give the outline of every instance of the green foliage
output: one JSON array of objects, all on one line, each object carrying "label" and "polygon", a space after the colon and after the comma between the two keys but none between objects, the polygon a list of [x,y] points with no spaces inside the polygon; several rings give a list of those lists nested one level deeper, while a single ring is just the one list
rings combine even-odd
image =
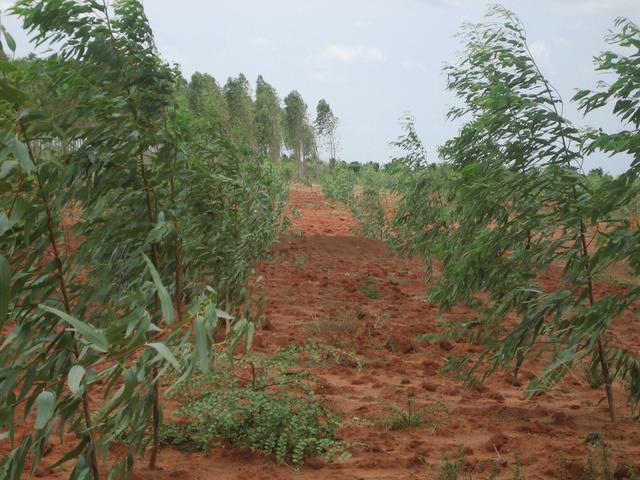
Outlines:
[{"label": "green foliage", "polygon": [[386,239],[388,230],[387,220],[381,197],[379,190],[369,187],[365,187],[361,193],[355,195],[351,201],[350,206],[350,210],[360,225],[358,233],[366,237],[382,241]]},{"label": "green foliage", "polygon": [[362,293],[368,298],[376,300],[380,298],[380,292],[376,289],[372,287],[368,286],[366,286],[361,288]]},{"label": "green foliage", "polygon": [[[443,456],[441,464],[438,473],[437,480],[458,480],[462,471],[464,464],[464,457],[460,454],[454,459],[451,458],[447,452]],[[470,475],[466,478],[471,478]]]},{"label": "green foliage", "polygon": [[445,404],[441,402],[437,402],[430,405],[417,408],[414,404],[415,401],[413,397],[407,396],[406,409],[387,402],[380,402],[389,412],[380,419],[380,424],[385,428],[389,430],[396,430],[408,428],[415,428],[425,426],[429,428],[435,433],[444,425],[450,422],[448,410]]},{"label": "green foliage", "polygon": [[280,155],[283,139],[283,113],[278,95],[275,89],[260,76],[257,78],[256,91],[256,98],[254,106],[254,112],[257,144],[259,153],[264,156],[269,156],[275,164],[280,160]]},{"label": "green foliage", "polygon": [[240,73],[236,78],[229,77],[222,90],[226,103],[228,115],[228,122],[232,138],[241,144],[248,146],[255,150],[257,148],[254,118],[253,104],[250,85],[244,74]]},{"label": "green foliage", "polygon": [[195,380],[178,414],[188,416],[191,421],[167,425],[163,433],[164,442],[185,448],[206,451],[212,443],[225,439],[233,445],[239,445],[273,454],[279,463],[289,459],[296,465],[302,464],[307,456],[323,455],[331,459],[337,454],[346,454],[344,445],[335,440],[335,431],[340,420],[327,409],[306,383],[307,372],[287,373],[295,357],[289,351],[283,351],[272,357],[247,359],[245,371],[251,372],[251,378],[244,381],[232,378],[228,372],[217,372]]},{"label": "green foliage", "polygon": [[284,121],[285,143],[292,153],[297,167],[297,177],[302,178],[304,171],[304,163],[307,156],[315,146],[315,141],[312,128],[309,124],[307,112],[307,106],[299,92],[294,90],[287,95],[284,99]]},{"label": "green foliage", "polygon": [[335,163],[327,172],[322,186],[324,195],[329,198],[345,204],[350,204],[353,198],[356,179],[356,174],[352,171],[339,163]]},{"label": "green foliage", "polygon": [[338,122],[338,117],[336,117],[326,100],[322,99],[318,102],[316,109],[316,117],[314,124],[319,139],[324,142],[324,146],[329,150],[329,161],[331,162],[337,160],[337,144],[336,133]]},{"label": "green foliage", "polygon": [[[217,351],[233,351],[242,338],[249,346],[254,326],[245,319],[230,317],[221,307],[238,311],[247,300],[245,286],[257,259],[262,258],[277,233],[276,223],[284,201],[284,186],[269,163],[257,160],[249,149],[230,142],[221,126],[215,80],[208,76],[194,77],[190,86],[159,55],[140,1],[120,0],[111,9],[99,2],[65,0],[58,2],[18,1],[14,9],[35,41],[54,45],[47,58],[10,61],[1,55],[0,130],[0,230],[0,286],[0,325],[7,336],[0,350],[0,423],[13,448],[0,462],[0,478],[21,479],[27,458],[35,472],[53,432],[76,433],[61,462],[76,461],[71,478],[100,478],[100,470],[117,479],[131,472],[136,455],[151,444],[151,465],[155,462],[161,413],[160,384],[167,382],[175,390],[199,369],[207,371]],[[226,341],[214,343],[220,319],[234,322]],[[16,426],[35,415],[35,429],[16,439]],[[102,456],[116,440],[125,444],[107,463]],[[103,396],[95,404],[88,399]]]},{"label": "green foliage", "polygon": [[[458,63],[445,67],[449,88],[461,101],[448,115],[464,123],[458,134],[439,149],[446,168],[426,167],[426,156],[410,121],[398,145],[407,153],[399,163],[412,175],[401,175],[397,188],[402,200],[394,223],[396,243],[424,256],[428,267],[436,257],[444,268],[429,296],[447,310],[460,303],[477,306],[477,316],[464,326],[475,328],[486,347],[482,355],[452,360],[450,366],[472,382],[481,381],[498,368],[513,368],[516,373],[529,353],[537,351],[540,339],[556,347],[548,350],[549,363],[529,386],[531,392],[550,387],[585,356],[600,364],[612,417],[616,418],[611,383],[617,377],[626,382],[632,402],[638,401],[637,359],[631,352],[612,345],[607,353],[603,340],[610,325],[637,300],[639,290],[634,288],[609,296],[599,296],[593,281],[614,261],[626,263],[639,274],[636,258],[638,236],[616,213],[637,196],[636,161],[620,179],[595,182],[581,172],[582,157],[597,148],[611,153],[624,152],[636,155],[638,119],[636,102],[628,100],[638,88],[637,67],[638,30],[630,21],[619,20],[620,32],[611,36],[612,43],[633,49],[632,56],[605,53],[598,61],[598,69],[613,70],[620,78],[602,93],[580,92],[577,96],[586,112],[614,100],[616,113],[637,129],[612,136],[593,131],[586,136],[562,116],[563,102],[539,69],[530,52],[523,26],[514,14],[498,5],[490,9],[487,23],[465,25],[460,35],[465,49]],[[552,289],[542,287],[538,279],[554,265],[563,266],[561,285]],[[502,320],[515,314],[519,322],[512,329]]]}]

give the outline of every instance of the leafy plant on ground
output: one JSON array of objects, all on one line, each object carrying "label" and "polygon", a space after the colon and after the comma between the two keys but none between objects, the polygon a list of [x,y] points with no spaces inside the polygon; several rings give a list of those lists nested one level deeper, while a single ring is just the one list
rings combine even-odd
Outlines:
[{"label": "leafy plant on ground", "polygon": [[182,396],[183,405],[178,413],[189,417],[191,421],[169,424],[163,431],[163,442],[207,452],[210,445],[225,439],[232,444],[262,451],[275,456],[279,463],[289,459],[296,465],[304,463],[304,457],[322,455],[330,459],[339,454],[346,454],[345,445],[336,440],[336,429],[339,423],[338,417],[325,407],[305,380],[308,376],[307,372],[288,373],[292,365],[292,352],[284,351],[271,358],[255,356],[244,361],[245,377],[240,379],[226,371],[201,377],[192,383],[190,393]]}]

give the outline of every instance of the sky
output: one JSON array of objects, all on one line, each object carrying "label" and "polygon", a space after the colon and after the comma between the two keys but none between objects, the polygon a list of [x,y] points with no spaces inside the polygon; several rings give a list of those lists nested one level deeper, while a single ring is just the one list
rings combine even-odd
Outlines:
[{"label": "sky", "polygon": [[[446,120],[446,112],[457,101],[447,90],[441,67],[454,61],[462,46],[455,36],[463,22],[481,22],[491,2],[481,0],[143,0],[160,51],[166,60],[178,63],[187,79],[196,71],[211,73],[220,83],[242,71],[253,84],[259,74],[278,90],[283,99],[293,88],[300,92],[308,105],[311,120],[315,115],[315,106],[321,98],[326,99],[338,117],[339,157],[346,161],[387,163],[396,153],[389,144],[401,134],[400,119],[408,111],[415,117],[416,126],[431,161],[437,158],[437,147],[455,135],[460,125]],[[640,24],[640,0],[503,0],[502,4],[519,15],[526,28],[532,53],[544,73],[566,101],[565,115],[577,125],[614,130],[621,127],[611,112],[602,111],[584,118],[569,101],[578,88],[593,88],[603,75],[594,73],[592,58],[607,47],[605,37],[617,16],[625,16]],[[585,170],[599,166],[614,174],[622,172],[628,164],[628,159],[597,156],[585,161]],[[2,22],[19,43],[18,55],[32,50],[18,20],[4,15]],[[0,0],[0,9],[10,4],[10,0]]]}]

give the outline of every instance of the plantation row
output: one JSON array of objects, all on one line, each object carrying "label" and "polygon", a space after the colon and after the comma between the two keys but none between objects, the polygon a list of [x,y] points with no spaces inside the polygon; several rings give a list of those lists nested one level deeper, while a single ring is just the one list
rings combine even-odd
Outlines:
[{"label": "plantation row", "polygon": [[[269,156],[279,159],[283,120],[293,116],[306,137],[287,136],[288,143],[309,142],[306,105],[295,91],[298,111],[281,111],[276,92],[260,78],[255,106],[244,77],[230,80],[221,93],[212,77],[197,73],[189,84],[159,56],[140,1],[120,0],[112,8],[101,2],[64,0],[57,2],[19,1],[13,9],[38,45],[53,45],[55,52],[44,58],[8,59],[17,46],[9,33],[2,28],[0,96],[0,324],[3,340],[0,349],[0,479],[19,479],[25,469],[35,472],[53,434],[76,433],[58,464],[74,461],[71,478],[122,478],[133,469],[135,456],[148,448],[150,468],[156,465],[162,419],[161,384],[177,390],[195,374],[208,371],[215,355],[235,352],[239,341],[248,348],[252,340],[251,296],[246,287],[254,268],[278,234],[278,224],[287,190]],[[114,457],[108,457],[115,443],[126,447]],[[270,107],[279,111],[259,120]],[[217,333],[227,327],[223,342]]]},{"label": "plantation row", "polygon": [[[618,417],[611,383],[618,381],[625,385],[634,416],[640,401],[640,351],[625,346],[608,333],[611,325],[637,306],[640,296],[640,233],[637,222],[640,182],[640,28],[629,20],[619,18],[608,40],[614,48],[595,58],[596,70],[610,75],[612,83],[601,83],[596,91],[580,90],[573,99],[586,114],[596,109],[611,107],[625,129],[615,132],[577,128],[563,116],[563,100],[541,72],[530,51],[523,26],[514,14],[499,6],[491,9],[487,23],[465,25],[460,35],[464,48],[457,62],[445,68],[448,86],[461,102],[448,113],[450,118],[464,122],[457,135],[439,148],[440,163],[429,163],[410,116],[405,120],[405,133],[394,145],[405,152],[381,170],[372,166],[336,165],[331,175],[324,177],[324,194],[348,204],[361,225],[362,233],[388,242],[389,246],[407,254],[422,256],[430,273],[436,260],[443,269],[430,288],[429,299],[448,312],[458,303],[473,306],[478,315],[459,324],[444,324],[442,337],[466,338],[484,345],[483,354],[451,359],[445,369],[467,382],[478,383],[498,369],[511,369],[516,377],[524,361],[542,358],[547,364],[528,388],[531,395],[550,388],[576,365],[586,364],[593,382],[605,386],[612,421]],[[583,158],[591,153],[631,159],[629,170],[615,178],[596,171],[585,174],[582,169]],[[612,265],[627,265],[634,280],[612,295],[604,295],[595,285]],[[562,269],[562,282],[552,289],[541,286],[541,275],[554,267]],[[385,194],[397,198],[392,219],[386,216]]]}]

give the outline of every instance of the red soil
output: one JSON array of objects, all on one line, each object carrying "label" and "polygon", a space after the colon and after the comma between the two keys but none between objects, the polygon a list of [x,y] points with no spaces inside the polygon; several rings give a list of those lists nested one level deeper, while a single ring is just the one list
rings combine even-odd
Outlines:
[{"label": "red soil", "polygon": [[[526,362],[521,373],[522,385],[508,373],[498,372],[474,391],[449,378],[438,375],[447,355],[478,351],[479,346],[461,342],[424,342],[416,340],[416,335],[438,332],[438,307],[425,301],[425,280],[420,260],[402,259],[390,253],[379,243],[351,233],[356,224],[349,212],[322,197],[316,189],[298,188],[291,192],[290,209],[296,208],[301,215],[293,217],[294,229],[301,229],[303,237],[284,236],[274,250],[273,259],[258,266],[266,299],[265,313],[269,328],[256,333],[254,347],[268,352],[290,343],[306,343],[310,335],[309,325],[337,313],[359,319],[352,350],[365,361],[361,371],[347,365],[313,369],[329,405],[345,416],[339,432],[342,441],[355,444],[350,459],[333,463],[313,458],[300,469],[277,464],[270,457],[240,449],[214,448],[208,455],[184,453],[169,447],[162,448],[158,471],[148,471],[141,460],[135,478],[143,480],[194,479],[423,479],[436,477],[444,453],[454,456],[462,449],[465,455],[464,471],[485,479],[495,461],[499,466],[502,478],[509,478],[515,455],[519,452],[522,472],[529,480],[558,478],[559,456],[564,456],[567,471],[564,478],[581,478],[585,461],[595,448],[584,441],[589,432],[600,432],[610,446],[610,462],[637,462],[640,457],[640,431],[624,402],[624,391],[616,385],[620,422],[610,423],[603,389],[589,389],[579,371],[569,375],[552,391],[528,400],[523,387],[535,374],[537,366]],[[432,426],[387,431],[376,421],[385,411],[378,399],[404,406],[410,394],[418,406],[442,402],[449,411],[448,421],[435,431]],[[640,344],[640,326],[629,312],[613,329],[616,338],[637,349]],[[446,317],[454,321],[470,317],[471,313],[458,308]],[[67,478],[65,470],[52,473],[42,467],[40,477]],[[361,292],[366,285],[379,291],[379,299],[370,299]],[[603,282],[596,287],[603,293],[611,293],[615,287]],[[544,282],[558,282],[557,272],[549,272]]]}]

